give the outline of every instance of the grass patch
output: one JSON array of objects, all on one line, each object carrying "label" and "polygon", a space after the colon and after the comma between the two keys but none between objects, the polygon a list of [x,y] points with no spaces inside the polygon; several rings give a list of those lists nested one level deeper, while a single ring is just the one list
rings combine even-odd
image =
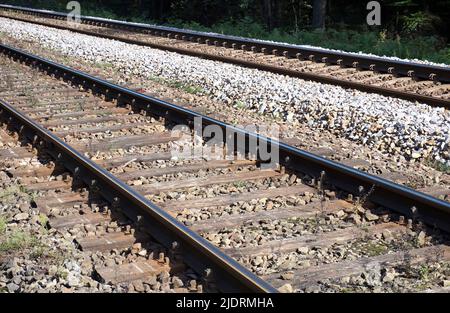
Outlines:
[{"label": "grass patch", "polygon": [[0,252],[12,252],[21,250],[38,245],[39,243],[37,238],[26,233],[21,231],[15,231],[8,236],[0,242]]},{"label": "grass patch", "polygon": [[204,91],[201,87],[197,86],[193,86],[190,85],[182,87],[183,90],[188,93],[197,95],[199,94],[203,94],[204,92]]},{"label": "grass patch", "polygon": [[0,255],[4,255],[27,254],[30,259],[44,259],[42,258],[53,260],[58,264],[62,264],[64,260],[63,256],[60,252],[51,250],[50,247],[43,243],[34,235],[19,230],[8,234],[0,236]]},{"label": "grass patch", "polygon": [[41,226],[46,227],[48,223],[49,219],[48,218],[45,214],[40,214],[38,217],[38,222]]},{"label": "grass patch", "polygon": [[162,82],[168,86],[174,88],[179,89],[188,93],[193,94],[200,94],[204,92],[202,88],[198,86],[190,85],[181,82],[166,80],[162,79]]},{"label": "grass patch", "polygon": [[246,182],[244,181],[236,181],[238,182],[234,182],[233,185],[237,188],[242,188],[246,186]]},{"label": "grass patch", "polygon": [[234,103],[234,107],[238,109],[245,109],[246,107],[245,103],[239,100],[236,100]]},{"label": "grass patch", "polygon": [[160,77],[152,76],[148,78],[148,79],[152,81],[169,87],[178,89],[188,93],[198,95],[205,94],[205,92],[203,88],[199,86],[191,85],[182,82],[170,80]]},{"label": "grass patch", "polygon": [[362,249],[362,251],[366,253],[369,257],[372,257],[385,254],[388,252],[388,248],[384,245],[376,243],[367,243]]},{"label": "grass patch", "polygon": [[427,160],[425,164],[431,167],[438,171],[448,174],[450,174],[450,166],[444,163],[434,160]]},{"label": "grass patch", "polygon": [[4,217],[0,216],[0,235],[4,234],[6,230],[6,219]]},{"label": "grass patch", "polygon": [[56,276],[62,279],[66,280],[68,276],[68,272],[62,268],[58,268],[58,270],[56,274]]},{"label": "grass patch", "polygon": [[340,289],[339,292],[342,293],[352,293],[356,292],[356,289],[349,287],[344,287]]},{"label": "grass patch", "polygon": [[108,70],[113,68],[113,64],[104,62],[98,62],[94,63],[95,66],[105,70]]},{"label": "grass patch", "polygon": [[429,276],[430,272],[430,270],[428,266],[426,265],[421,265],[418,270],[418,273],[421,280],[427,280]]},{"label": "grass patch", "polygon": [[11,185],[4,189],[0,192],[0,199],[4,204],[9,203],[15,199],[19,197],[26,199],[28,201],[32,201],[36,199],[37,193],[35,192],[28,191],[24,186],[16,184],[17,185]]}]

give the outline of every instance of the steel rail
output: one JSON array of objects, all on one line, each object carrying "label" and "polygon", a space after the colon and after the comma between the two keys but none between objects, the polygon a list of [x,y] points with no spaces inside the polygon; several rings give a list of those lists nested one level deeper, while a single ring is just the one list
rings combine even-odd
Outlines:
[{"label": "steel rail", "polygon": [[0,117],[5,120],[10,128],[15,130],[43,148],[72,173],[74,177],[80,179],[89,186],[91,191],[97,192],[115,206],[119,206],[125,215],[146,229],[157,241],[183,255],[183,261],[198,271],[200,275],[205,275],[205,281],[212,283],[225,292],[278,292],[275,288],[248,270],[233,259],[222,252],[208,241],[189,229],[175,218],[118,179],[113,175],[99,166],[53,134],[31,119],[24,115],[6,102],[0,99]]},{"label": "steel rail", "polygon": [[139,111],[144,110],[151,114],[192,126],[195,118],[202,120],[202,129],[209,125],[215,125],[221,128],[224,135],[223,142],[227,142],[231,135],[235,141],[237,137],[246,138],[245,147],[233,146],[239,153],[245,153],[249,151],[248,143],[257,141],[260,145],[265,145],[267,150],[278,149],[280,156],[280,164],[316,178],[322,177],[326,182],[347,192],[358,195],[364,192],[368,200],[411,218],[419,218],[428,224],[450,232],[450,203],[390,181],[341,164],[260,135],[255,134],[179,106],[123,87],[31,54],[12,47],[0,44],[0,51],[14,58],[25,61],[72,82],[84,85],[88,88],[94,88],[112,99],[131,104]]},{"label": "steel rail", "polygon": [[[370,70],[386,73],[390,73],[403,76],[414,76],[418,78],[427,80],[431,78],[439,81],[443,83],[450,83],[450,67],[431,65],[384,58],[383,57],[359,55],[354,53],[338,52],[324,49],[305,47],[296,45],[280,43],[273,43],[255,39],[232,36],[188,30],[162,26],[142,24],[92,17],[80,16],[81,22],[88,24],[100,24],[107,27],[118,28],[129,30],[150,32],[155,35],[164,36],[181,36],[181,39],[204,43],[208,41],[215,44],[229,47],[233,46],[238,49],[251,49],[252,47],[257,51],[265,50],[269,54],[284,55],[292,57],[299,57],[329,64],[338,64],[345,67],[357,67],[361,69]],[[22,12],[59,19],[67,18],[68,14],[60,12],[27,8],[18,6],[0,5],[0,8],[13,11]]]},{"label": "steel rail", "polygon": [[[444,67],[389,59],[380,57],[359,55],[351,53],[340,52],[281,43],[273,43],[255,39],[224,35],[213,33],[209,33],[163,26],[151,25],[127,22],[94,17],[79,16],[82,22],[102,23],[107,26],[111,26],[122,27],[133,30],[156,31],[184,36],[188,39],[194,41],[202,41],[211,40],[216,41],[220,44],[226,43],[230,45],[235,44],[240,48],[243,44],[249,49],[253,46],[260,51],[263,47],[270,52],[282,53],[286,50],[290,56],[295,56],[299,53],[306,58],[313,56],[315,60],[322,61],[325,57],[327,63],[339,64],[349,67],[355,66],[355,62],[358,62],[357,66],[364,69],[370,69],[382,72],[391,72],[403,76],[411,75],[411,70],[414,71],[414,75],[423,79],[429,79],[430,75],[434,74],[437,80],[444,82],[450,82],[450,67]],[[7,5],[0,5],[1,8],[39,14],[51,17],[67,18],[67,13],[58,12],[46,10],[33,9],[24,7]]]}]

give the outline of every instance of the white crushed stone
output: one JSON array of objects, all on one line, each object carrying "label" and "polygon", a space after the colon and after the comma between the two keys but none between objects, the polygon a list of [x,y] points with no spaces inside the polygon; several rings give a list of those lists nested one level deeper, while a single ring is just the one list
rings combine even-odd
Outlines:
[{"label": "white crushed stone", "polygon": [[[375,57],[382,59],[387,59],[396,61],[400,61],[414,63],[444,67],[448,67],[449,65],[444,63],[440,63],[432,62],[427,60],[411,59],[406,59],[392,56],[388,56],[384,55],[382,56],[369,53],[365,53],[361,51],[357,52],[350,52],[336,49],[326,48],[311,45],[289,44],[282,42],[250,38],[257,42],[268,43],[293,46],[300,48],[307,48],[316,49],[324,51],[330,51],[349,54],[350,55],[362,56]],[[142,26],[147,26],[156,27],[169,30],[179,31],[181,29],[175,27],[163,26],[152,24],[136,22],[126,22],[131,25]],[[104,21],[117,22],[123,22],[125,21],[119,20],[106,18],[95,16],[89,16],[83,16],[83,17],[96,19]],[[224,36],[223,34],[212,32],[199,31],[195,31],[196,33],[201,34],[211,35],[218,36]],[[36,10],[45,13],[61,13],[61,12],[43,9]],[[227,37],[239,39],[250,39],[245,37],[226,35]],[[14,8],[14,6],[4,5],[6,7],[10,7]]]},{"label": "white crushed stone", "polygon": [[284,118],[290,122],[299,121],[318,129],[330,129],[336,134],[381,150],[388,153],[399,153],[405,156],[415,158],[428,157],[450,165],[450,113],[442,108],[434,108],[427,105],[389,97],[303,80],[237,66],[119,42],[12,20],[0,18],[0,31],[20,40],[29,40],[37,42],[45,48],[51,49],[69,56],[78,57],[94,62],[112,63],[125,73],[147,77],[161,77],[167,79],[200,86],[217,100],[222,101],[230,105],[239,101],[245,104],[249,109]]}]

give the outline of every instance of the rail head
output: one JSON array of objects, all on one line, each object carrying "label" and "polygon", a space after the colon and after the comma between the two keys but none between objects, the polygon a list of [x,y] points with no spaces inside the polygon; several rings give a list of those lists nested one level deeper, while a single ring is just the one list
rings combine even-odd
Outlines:
[{"label": "rail head", "polygon": [[[348,67],[353,67],[356,61],[359,68],[367,70],[374,70],[385,73],[391,73],[404,76],[409,76],[412,70],[416,77],[426,80],[432,78],[443,83],[450,83],[450,66],[440,66],[397,60],[376,56],[360,55],[356,53],[342,52],[330,50],[283,43],[272,42],[255,39],[212,33],[162,26],[136,23],[114,20],[96,17],[80,16],[82,22],[102,23],[110,26],[128,28],[143,31],[143,30],[183,36],[189,39],[194,39],[203,42],[207,40],[216,41],[220,44],[227,43],[230,45],[234,43],[239,47],[241,46],[252,47],[259,51],[263,48],[269,52],[278,51],[286,52],[286,55],[294,57],[300,54],[305,58],[309,58],[314,55],[313,59],[319,62],[325,58],[327,63],[333,64],[337,64]],[[34,14],[40,14],[48,17],[67,18],[68,13],[45,10],[33,9],[19,6],[5,5],[0,5],[0,8],[7,10],[14,10]]]}]

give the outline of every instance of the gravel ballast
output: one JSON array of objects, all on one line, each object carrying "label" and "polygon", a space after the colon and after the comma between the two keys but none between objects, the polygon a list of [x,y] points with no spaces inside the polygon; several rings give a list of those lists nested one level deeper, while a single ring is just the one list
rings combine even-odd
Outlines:
[{"label": "gravel ballast", "polygon": [[327,129],[338,135],[387,153],[400,154],[409,159],[430,159],[439,161],[450,165],[449,145],[450,141],[450,113],[442,108],[433,108],[428,105],[327,85],[236,66],[177,54],[84,35],[25,23],[2,18],[0,27],[1,31],[17,39],[38,42],[44,47],[57,51],[69,56],[80,57],[94,62],[114,64],[126,73],[146,76],[150,78],[159,77],[198,86],[215,99],[236,106],[243,106],[258,112],[283,118],[289,122],[305,123],[316,129]]},{"label": "gravel ballast", "polygon": [[[391,60],[424,64],[436,66],[447,67],[448,64],[432,62],[427,60],[411,59],[405,59],[397,57],[383,55],[383,56],[376,55],[371,53],[357,52],[350,52],[336,49],[326,48],[304,44],[289,44],[282,42],[252,38],[249,38],[252,40],[258,42],[294,46],[292,47],[316,49],[324,51],[328,51],[351,54],[351,55],[362,56],[375,57],[384,59]],[[101,21],[112,22],[123,22],[125,21],[100,17],[96,16],[91,16],[87,15],[86,18],[91,18],[96,19]],[[158,27],[158,25],[152,24],[143,23],[135,22],[125,22],[130,25],[143,26]],[[217,33],[213,32],[201,31],[195,31],[196,33],[208,35],[219,36],[223,36],[224,34]],[[50,10],[42,9],[38,10],[44,13],[61,13],[59,12]],[[230,35],[225,35],[230,38],[241,39],[249,39],[245,37],[236,36]],[[170,30],[179,31],[181,28],[177,28],[168,26],[163,27]]]}]

